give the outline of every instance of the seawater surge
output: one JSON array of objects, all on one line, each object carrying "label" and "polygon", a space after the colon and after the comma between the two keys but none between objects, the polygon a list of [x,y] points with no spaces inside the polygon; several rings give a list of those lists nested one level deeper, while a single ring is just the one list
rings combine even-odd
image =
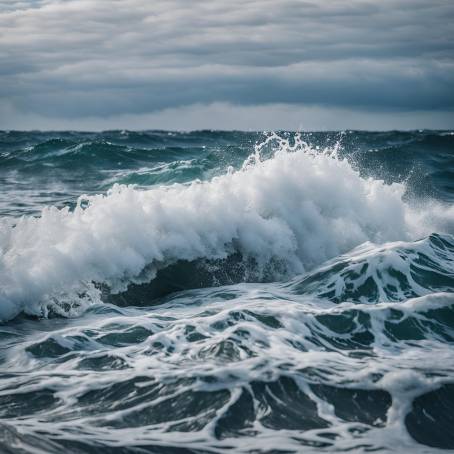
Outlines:
[{"label": "seawater surge", "polygon": [[252,133],[205,131],[187,133],[111,131],[100,133],[54,132],[0,132],[0,447],[6,452],[144,453],[299,452],[349,451],[426,452],[454,448],[454,133],[449,131],[306,133]]}]

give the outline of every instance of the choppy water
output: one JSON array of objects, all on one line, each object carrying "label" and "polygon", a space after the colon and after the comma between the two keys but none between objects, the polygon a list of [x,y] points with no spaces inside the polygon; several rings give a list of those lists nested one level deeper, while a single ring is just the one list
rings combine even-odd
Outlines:
[{"label": "choppy water", "polygon": [[448,131],[315,133],[298,135],[203,131],[189,133],[112,131],[101,133],[0,132],[0,453],[266,453],[355,451],[430,452],[454,448],[454,133]]}]

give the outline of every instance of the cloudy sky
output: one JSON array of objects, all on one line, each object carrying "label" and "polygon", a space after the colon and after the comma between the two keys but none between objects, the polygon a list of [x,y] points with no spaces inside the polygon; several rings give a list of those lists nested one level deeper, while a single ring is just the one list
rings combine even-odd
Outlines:
[{"label": "cloudy sky", "polygon": [[178,129],[216,128],[221,129],[375,129],[454,128],[454,0],[76,0],[0,0],[0,129],[151,129],[155,128]]}]

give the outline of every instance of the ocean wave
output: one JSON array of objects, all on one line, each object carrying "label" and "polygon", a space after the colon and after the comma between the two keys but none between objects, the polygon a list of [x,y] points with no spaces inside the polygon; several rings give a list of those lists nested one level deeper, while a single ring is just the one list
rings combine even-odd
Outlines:
[{"label": "ocean wave", "polygon": [[452,208],[427,203],[416,208],[403,201],[406,186],[362,177],[346,160],[338,157],[337,147],[322,150],[312,148],[298,136],[290,140],[272,134],[265,141],[276,145],[267,160],[260,153],[263,143],[239,170],[229,169],[226,174],[208,180],[139,190],[133,186],[114,185],[106,194],[80,197],[74,210],[51,207],[43,209],[40,217],[23,217],[15,221],[3,219],[0,231],[0,318],[4,320],[15,316],[22,311],[37,315],[45,314],[46,308],[58,301],[71,305],[98,298],[100,291],[93,284],[107,286],[113,293],[125,290],[128,284],[150,282],[159,270],[181,261],[222,260],[236,254],[244,261],[253,263],[258,274],[273,274],[275,279],[307,271],[367,241],[382,243],[388,241],[411,240],[432,232],[452,231],[454,212]]},{"label": "ocean wave", "polygon": [[454,214],[451,178],[453,137],[444,132],[416,131],[273,134],[201,131],[187,133],[111,131],[101,133],[0,132],[0,261],[0,452],[36,453],[120,453],[331,452],[434,452],[435,448],[453,450],[454,378]]}]

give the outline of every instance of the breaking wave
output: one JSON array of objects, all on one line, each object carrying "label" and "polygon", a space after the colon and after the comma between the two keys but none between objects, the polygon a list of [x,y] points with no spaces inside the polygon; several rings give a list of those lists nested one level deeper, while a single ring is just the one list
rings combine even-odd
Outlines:
[{"label": "breaking wave", "polygon": [[[237,253],[243,264],[243,279],[248,281],[248,273],[255,280],[274,280],[305,272],[365,242],[381,242],[416,239],[431,232],[450,228],[454,218],[454,210],[437,205],[413,206],[402,200],[405,190],[403,183],[386,184],[380,180],[361,177],[348,161],[338,157],[336,148],[315,150],[297,136],[293,142],[272,134],[245,162],[242,168],[208,180],[141,190],[131,186],[114,185],[106,194],[80,197],[75,208],[44,208],[40,217],[25,216],[14,221],[3,221],[0,233],[0,318],[10,319],[22,311],[36,315],[44,315],[49,307],[64,301],[64,306],[74,306],[101,297],[100,286],[107,287],[112,294],[126,290],[128,285],[152,281],[159,270],[180,262],[224,260]],[[269,159],[262,159],[260,153],[264,145],[274,140],[276,149]]]}]

